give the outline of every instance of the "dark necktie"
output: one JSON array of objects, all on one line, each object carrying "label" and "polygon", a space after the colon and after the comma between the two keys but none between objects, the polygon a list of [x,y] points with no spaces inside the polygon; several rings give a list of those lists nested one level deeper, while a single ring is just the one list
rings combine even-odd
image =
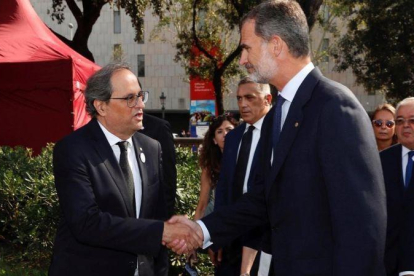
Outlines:
[{"label": "dark necktie", "polygon": [[279,94],[277,98],[273,121],[273,160],[275,159],[276,153],[275,151],[277,143],[279,139],[281,128],[282,110],[282,106],[285,100],[285,99]]},{"label": "dark necktie", "polygon": [[412,174],[413,166],[413,159],[414,151],[410,151],[408,154],[408,160],[406,168],[405,183],[405,188],[407,189],[410,183],[411,178]]},{"label": "dark necktie", "polygon": [[234,181],[233,198],[233,202],[234,202],[243,195],[243,189],[244,183],[250,152],[251,145],[252,141],[252,133],[255,128],[252,124],[248,129],[248,131],[244,133],[241,144],[238,156]]},{"label": "dark necktie", "polygon": [[126,183],[126,187],[127,189],[130,202],[134,211],[134,213],[136,212],[135,201],[134,183],[132,171],[128,160],[128,154],[127,150],[128,142],[126,141],[122,141],[117,143],[120,149],[120,159],[119,163],[125,179]]}]

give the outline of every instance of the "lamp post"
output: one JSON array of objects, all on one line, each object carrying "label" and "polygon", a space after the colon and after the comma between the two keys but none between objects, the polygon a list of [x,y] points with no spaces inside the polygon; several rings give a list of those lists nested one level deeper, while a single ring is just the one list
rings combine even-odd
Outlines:
[{"label": "lamp post", "polygon": [[160,100],[160,101],[162,108],[161,107],[162,113],[162,118],[165,119],[165,105],[166,95],[165,97],[164,92],[162,92],[160,98],[159,96]]},{"label": "lamp post", "polygon": [[72,33],[73,35],[72,31],[74,30],[72,30],[74,26],[72,23],[69,23],[68,26],[70,30],[70,38],[72,41],[73,38],[73,36]]}]

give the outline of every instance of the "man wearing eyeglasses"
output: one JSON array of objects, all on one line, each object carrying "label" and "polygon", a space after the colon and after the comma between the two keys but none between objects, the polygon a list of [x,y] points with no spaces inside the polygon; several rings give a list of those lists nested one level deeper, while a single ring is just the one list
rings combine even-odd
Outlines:
[{"label": "man wearing eyeglasses", "polygon": [[163,222],[166,218],[160,143],[136,131],[142,127],[143,111],[149,93],[141,90],[136,77],[125,64],[109,64],[93,75],[88,81],[85,93],[86,110],[93,118],[87,125],[69,135],[56,144],[53,157],[55,181],[61,209],[60,223],[57,232],[49,275],[70,276],[109,276],[118,275],[127,276],[168,275],[168,261],[166,248],[162,244],[182,236],[192,248],[201,244],[201,239],[196,235],[190,233],[189,227],[182,225],[172,226]]},{"label": "man wearing eyeglasses", "polygon": [[410,97],[405,99],[398,104],[396,110],[395,128],[399,143],[385,150],[380,153],[384,177],[387,196],[387,229],[385,259],[385,265],[388,276],[414,275],[414,179],[412,171],[413,167],[414,143],[414,97]]}]

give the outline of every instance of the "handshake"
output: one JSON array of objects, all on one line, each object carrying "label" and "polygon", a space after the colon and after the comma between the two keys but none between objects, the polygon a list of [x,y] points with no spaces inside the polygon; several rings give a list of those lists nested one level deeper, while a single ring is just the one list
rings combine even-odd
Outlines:
[{"label": "handshake", "polygon": [[189,253],[203,245],[204,236],[200,225],[195,222],[190,220],[185,216],[172,216],[168,221],[164,222],[164,229],[162,239],[162,244],[166,246],[174,252],[178,254],[185,254]]}]

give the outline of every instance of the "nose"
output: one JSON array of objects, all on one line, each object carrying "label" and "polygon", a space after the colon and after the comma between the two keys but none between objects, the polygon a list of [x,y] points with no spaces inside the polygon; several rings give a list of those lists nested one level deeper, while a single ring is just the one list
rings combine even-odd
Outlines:
[{"label": "nose", "polygon": [[141,96],[138,100],[137,105],[134,107],[138,109],[143,109],[145,108],[145,104],[142,99]]},{"label": "nose", "polygon": [[381,129],[386,129],[386,123],[385,122],[381,125]]},{"label": "nose", "polygon": [[239,62],[240,65],[245,65],[247,62],[247,52],[243,49],[241,53],[240,59]]}]

